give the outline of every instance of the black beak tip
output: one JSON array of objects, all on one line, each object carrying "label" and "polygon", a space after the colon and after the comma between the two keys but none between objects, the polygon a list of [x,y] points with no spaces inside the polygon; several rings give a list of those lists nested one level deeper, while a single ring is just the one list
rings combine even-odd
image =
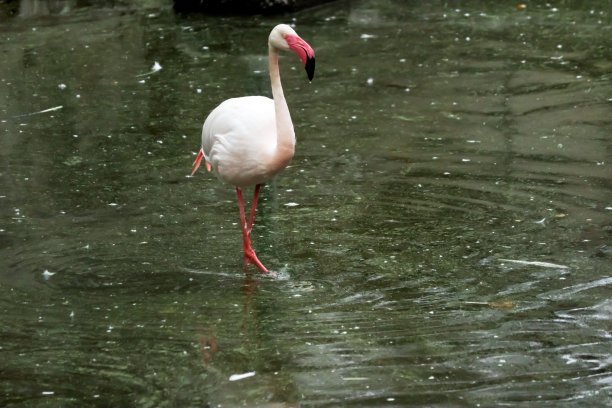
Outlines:
[{"label": "black beak tip", "polygon": [[314,77],[315,65],[315,58],[313,57],[308,57],[306,61],[305,68],[309,80],[312,81],[313,77]]}]

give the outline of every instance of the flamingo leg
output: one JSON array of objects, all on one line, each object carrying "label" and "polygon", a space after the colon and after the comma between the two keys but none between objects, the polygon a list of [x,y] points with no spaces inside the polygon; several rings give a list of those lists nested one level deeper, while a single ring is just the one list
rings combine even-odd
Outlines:
[{"label": "flamingo leg", "polygon": [[250,233],[254,224],[254,220],[260,191],[261,185],[262,184],[257,184],[255,187],[253,199],[250,212],[249,221],[247,225],[247,230],[250,236]]},{"label": "flamingo leg", "polygon": [[[250,234],[254,220],[254,213],[257,205],[255,199],[252,205],[248,225],[247,223],[243,197],[242,194],[242,190],[238,187],[236,187],[236,191],[241,221],[241,227],[243,238],[243,243],[244,259],[245,263],[249,262],[252,263],[259,268],[262,273],[268,273],[268,269],[260,262],[251,244]],[[256,186],[255,198],[258,198],[259,190]]]}]

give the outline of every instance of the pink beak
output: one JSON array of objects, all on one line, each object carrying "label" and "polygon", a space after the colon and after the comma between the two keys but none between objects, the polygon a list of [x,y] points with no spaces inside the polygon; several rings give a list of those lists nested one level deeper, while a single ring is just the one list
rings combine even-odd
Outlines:
[{"label": "pink beak", "polygon": [[312,80],[314,76],[315,64],[315,58],[314,51],[310,45],[300,37],[296,35],[286,35],[285,38],[291,50],[298,56],[305,67],[309,80]]}]

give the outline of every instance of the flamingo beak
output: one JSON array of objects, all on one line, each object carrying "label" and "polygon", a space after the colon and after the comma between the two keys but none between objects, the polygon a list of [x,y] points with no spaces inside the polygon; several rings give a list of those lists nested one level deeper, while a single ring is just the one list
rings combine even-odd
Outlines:
[{"label": "flamingo beak", "polygon": [[313,81],[312,80],[314,76],[315,66],[315,61],[314,54],[312,57],[308,57],[305,64],[305,70],[306,70],[309,81]]},{"label": "flamingo beak", "polygon": [[285,38],[290,49],[299,57],[301,61],[304,65],[307,73],[308,78],[311,82],[314,76],[315,66],[315,56],[314,51],[310,45],[300,37],[296,35],[286,35]]}]

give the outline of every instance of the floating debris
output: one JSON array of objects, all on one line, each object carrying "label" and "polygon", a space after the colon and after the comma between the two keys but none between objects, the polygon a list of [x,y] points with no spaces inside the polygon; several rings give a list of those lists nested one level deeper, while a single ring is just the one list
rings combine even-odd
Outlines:
[{"label": "floating debris", "polygon": [[500,259],[502,258],[498,259],[500,262],[509,262],[524,265],[537,266],[549,268],[568,269],[569,269],[569,266],[558,264],[546,262],[536,261],[514,260],[515,259]]},{"label": "floating debris", "polygon": [[249,372],[241,374],[234,374],[229,377],[229,381],[237,381],[251,377],[256,375],[256,372],[252,371],[254,372]]},{"label": "floating debris", "polygon": [[510,300],[501,300],[497,301],[492,301],[488,302],[488,306],[494,309],[502,309],[500,310],[508,309],[512,309],[516,306],[514,302]]},{"label": "floating debris", "polygon": [[13,116],[11,117],[14,118],[25,117],[34,115],[46,113],[56,111],[62,109],[63,107],[64,106],[60,105],[58,106],[57,106],[46,109],[39,111],[29,113]]},{"label": "floating debris", "polygon": [[156,60],[151,68],[151,71],[142,74],[136,75],[136,77],[140,77],[150,75],[159,71],[163,68],[162,67]]}]

